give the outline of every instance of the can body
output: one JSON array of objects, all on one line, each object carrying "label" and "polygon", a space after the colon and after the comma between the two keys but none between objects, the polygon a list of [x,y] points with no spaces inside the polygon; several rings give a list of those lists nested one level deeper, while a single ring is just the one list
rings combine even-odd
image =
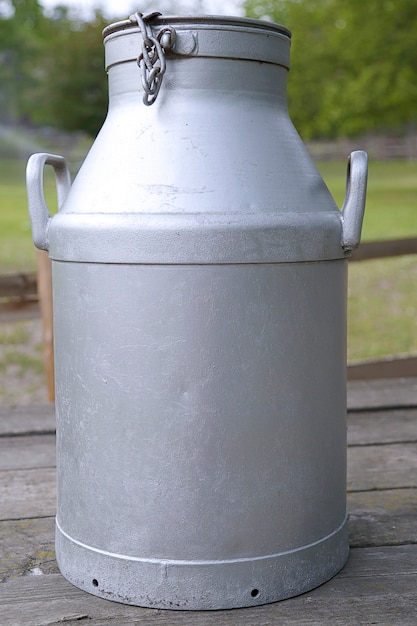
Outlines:
[{"label": "can body", "polygon": [[[289,33],[284,28],[252,20],[155,18],[152,29],[176,28],[175,46],[167,55],[167,72],[153,107],[142,106],[136,58],[141,34],[133,22],[123,22],[104,32],[111,101],[106,122],[69,192],[61,174],[62,162],[50,157],[66,196],[58,215],[36,214],[42,201],[29,183],[29,197],[35,244],[48,250],[53,266],[58,485],[56,549],[60,571],[75,585],[100,597],[136,605],[173,609],[218,609],[257,605],[297,595],[323,583],[340,570],[349,555],[346,520],[346,279],[348,251],[358,243],[364,203],[363,167],[359,187],[351,183],[343,212],[338,210],[287,115],[285,89],[289,55]],[[358,175],[357,157],[350,177],[354,184]]]},{"label": "can body", "polygon": [[81,588],[133,604],[174,608],[206,609],[268,602],[304,591],[321,583],[339,570],[347,558],[345,488],[346,484],[345,363],[345,260],[331,263],[250,265],[188,266],[120,266],[60,264],[54,266],[57,368],[58,468],[57,555],[62,573]]}]

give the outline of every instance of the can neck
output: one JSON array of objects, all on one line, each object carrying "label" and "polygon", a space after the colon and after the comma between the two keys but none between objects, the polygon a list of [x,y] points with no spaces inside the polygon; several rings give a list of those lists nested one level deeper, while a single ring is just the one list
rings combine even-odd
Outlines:
[{"label": "can neck", "polygon": [[148,15],[138,14],[134,14],[126,20],[121,21],[108,25],[103,31],[104,42],[113,34],[128,32],[140,25],[140,21],[137,15],[154,29],[159,29],[164,28],[168,25],[176,30],[181,29],[195,30],[196,28],[234,30],[239,29],[244,31],[257,30],[261,30],[266,34],[279,34],[291,39],[291,31],[284,26],[270,21],[232,16],[217,15],[170,16],[166,16],[158,12],[154,12]]},{"label": "can neck", "polygon": [[[109,30],[104,40],[106,70],[117,64],[132,61],[140,63],[141,59],[155,66],[161,66],[167,59],[211,58],[243,60],[280,65],[289,69],[290,51],[290,36],[288,31],[277,25],[258,26],[258,20],[246,20],[242,27],[239,22],[230,24],[219,23],[212,17],[202,22],[196,18],[192,24],[190,21],[167,18],[163,24],[147,23],[140,27],[131,23],[129,27]],[[246,23],[251,23],[250,28]]]},{"label": "can neck", "polygon": [[285,92],[285,75],[289,67],[290,33],[285,27],[262,21],[236,18],[202,17],[189,18],[173,17],[162,18],[157,13],[147,16],[137,13],[128,20],[110,26],[104,30],[106,69],[109,73],[110,99],[116,94],[133,93],[138,82],[142,85],[143,101],[146,106],[155,103],[164,82],[164,91],[198,91],[223,92],[250,91],[254,93],[274,94],[282,99]]},{"label": "can neck", "polygon": [[[233,59],[197,58],[184,59],[167,58],[167,68],[158,98],[163,98],[164,102],[186,98],[203,98],[207,101],[234,98],[236,106],[243,107],[248,100],[259,99],[272,102],[274,106],[286,107],[287,69],[281,66],[250,61],[237,61]],[[122,99],[133,98],[141,107],[145,96],[140,69],[135,60],[111,66],[108,72],[110,106]]]}]

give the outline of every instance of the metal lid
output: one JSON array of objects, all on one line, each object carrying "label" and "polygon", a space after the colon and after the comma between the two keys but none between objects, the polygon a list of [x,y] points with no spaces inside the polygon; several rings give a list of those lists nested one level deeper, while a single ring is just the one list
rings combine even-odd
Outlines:
[{"label": "metal lid", "polygon": [[212,57],[268,62],[289,68],[291,33],[286,27],[270,22],[246,18],[215,16],[168,17],[155,14],[144,16],[136,13],[127,20],[114,23],[104,29],[103,34],[106,51],[106,69],[123,62],[136,61],[142,47],[142,32],[138,22],[146,23],[146,28],[150,28],[156,39],[161,40],[162,48],[164,45],[160,35],[166,32],[174,32],[174,36],[164,51],[168,57]]},{"label": "metal lid", "polygon": [[[284,26],[269,21],[246,18],[210,15],[192,16],[162,16],[162,14],[153,14],[151,21],[152,26],[159,27],[170,25],[174,27],[178,26],[192,28],[199,27],[218,28],[225,27],[228,29],[236,28],[265,30],[284,35],[290,39],[291,37],[291,31]],[[116,22],[107,26],[103,31],[103,39],[114,33],[138,27],[134,14],[128,19]]]}]

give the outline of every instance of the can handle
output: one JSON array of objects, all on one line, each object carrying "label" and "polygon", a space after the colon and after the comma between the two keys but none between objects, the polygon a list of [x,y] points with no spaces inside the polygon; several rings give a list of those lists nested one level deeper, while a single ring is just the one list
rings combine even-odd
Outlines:
[{"label": "can handle", "polygon": [[28,161],[26,171],[26,179],[28,199],[28,207],[31,224],[33,241],[36,247],[41,250],[49,250],[48,231],[51,215],[44,196],[43,173],[45,165],[51,165],[54,170],[56,179],[58,206],[60,209],[71,187],[71,178],[69,169],[66,160],[61,156],[45,153],[38,153],[31,156]]},{"label": "can handle", "polygon": [[342,221],[342,246],[346,252],[353,250],[359,245],[365,208],[368,172],[368,154],[364,151],[360,150],[351,152],[348,158],[347,171],[346,192],[344,202],[341,213]]}]

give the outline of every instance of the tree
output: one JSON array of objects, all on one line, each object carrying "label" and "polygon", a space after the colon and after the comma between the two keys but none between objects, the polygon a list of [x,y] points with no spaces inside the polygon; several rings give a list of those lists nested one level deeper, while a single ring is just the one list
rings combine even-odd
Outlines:
[{"label": "tree", "polygon": [[334,0],[247,0],[245,4],[247,15],[255,17],[267,16],[274,21],[285,23],[293,32],[291,70],[289,78],[289,108],[295,124],[305,138],[354,135],[368,131],[389,130],[401,131],[414,124],[417,117],[417,67],[414,42],[417,36],[417,3],[413,0]]},{"label": "tree", "polygon": [[106,23],[102,15],[97,11],[93,19],[86,22],[71,19],[67,10],[63,7],[56,10],[51,17],[46,17],[38,0],[0,0],[0,102],[1,106],[0,121],[48,125],[67,130],[81,130],[93,135],[97,133],[105,117],[107,105],[107,82],[104,69],[104,53],[101,32]]},{"label": "tree", "polygon": [[58,21],[55,13],[54,30],[49,41],[49,54],[42,57],[39,61],[39,70],[44,77],[39,86],[38,99],[44,101],[44,107],[39,108],[33,118],[37,123],[48,124],[70,131],[82,130],[94,136],[100,128],[106,114],[108,98],[107,91],[107,81],[104,66],[104,52],[101,32],[107,23],[98,11],[93,20],[86,22],[72,22],[66,14],[61,14]]},{"label": "tree", "polygon": [[15,0],[8,2],[3,1],[0,6],[0,48],[0,60],[1,64],[0,87],[1,116],[3,120],[24,118],[27,113],[24,94],[36,81],[33,71],[32,61],[37,58],[41,45],[41,35],[44,25],[44,20],[42,9],[37,0]]}]

